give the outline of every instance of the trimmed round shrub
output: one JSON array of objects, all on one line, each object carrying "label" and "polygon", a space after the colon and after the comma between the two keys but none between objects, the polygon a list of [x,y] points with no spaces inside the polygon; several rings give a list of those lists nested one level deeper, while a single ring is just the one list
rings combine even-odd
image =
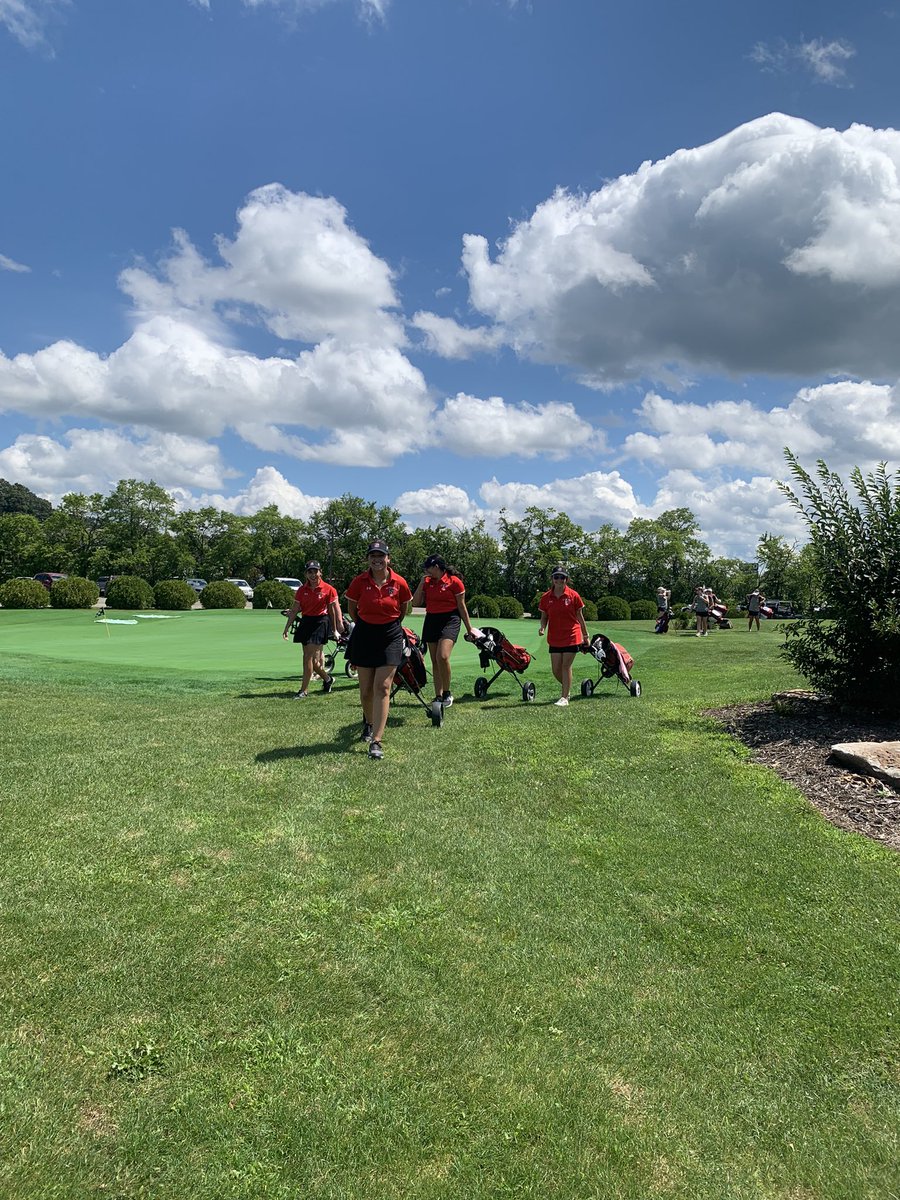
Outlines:
[{"label": "trimmed round shrub", "polygon": [[533,619],[539,619],[541,615],[539,607],[540,601],[544,593],[543,591],[537,591],[531,599],[530,608],[530,617]]},{"label": "trimmed round shrub", "polygon": [[204,609],[244,609],[247,599],[236,585],[226,580],[218,580],[207,584],[199,594],[200,603]]},{"label": "trimmed round shrub", "polygon": [[498,617],[508,619],[521,619],[524,614],[524,606],[514,597],[505,595],[494,598],[498,608]]},{"label": "trimmed round shrub", "polygon": [[254,609],[263,609],[271,607],[280,611],[290,607],[294,599],[294,593],[289,586],[274,580],[265,580],[254,586],[252,605]]},{"label": "trimmed round shrub", "polygon": [[107,609],[125,609],[140,610],[154,608],[154,597],[153,590],[147,581],[137,576],[122,575],[110,581],[107,588],[106,605]]},{"label": "trimmed round shrub", "polygon": [[655,620],[657,613],[656,605],[653,601],[645,599],[640,599],[631,603],[631,620]]},{"label": "trimmed round shrub", "polygon": [[487,618],[497,619],[500,615],[499,607],[496,600],[492,597],[485,595],[475,595],[467,603],[470,613],[480,620]]},{"label": "trimmed round shrub", "polygon": [[92,607],[99,598],[99,589],[95,582],[82,577],[69,576],[56,582],[51,589],[49,595],[51,607],[62,609],[86,609]]},{"label": "trimmed round shrub", "polygon": [[161,581],[154,586],[154,605],[157,610],[186,611],[191,609],[197,598],[196,592],[183,580],[175,579]]},{"label": "trimmed round shrub", "polygon": [[615,596],[603,596],[597,602],[597,619],[603,621],[612,621],[629,620],[631,613],[630,605],[624,598]]},{"label": "trimmed round shrub", "polygon": [[597,606],[592,600],[584,600],[583,616],[586,622],[596,622],[598,619],[598,613]]},{"label": "trimmed round shrub", "polygon": [[49,606],[50,600],[49,591],[40,582],[30,579],[13,579],[0,586],[0,606],[11,609],[37,609]]}]

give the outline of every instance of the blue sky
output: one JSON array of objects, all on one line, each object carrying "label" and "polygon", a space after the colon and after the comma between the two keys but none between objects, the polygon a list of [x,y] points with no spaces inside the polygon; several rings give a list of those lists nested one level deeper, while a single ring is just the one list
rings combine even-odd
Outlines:
[{"label": "blue sky", "polygon": [[840,470],[900,459],[900,141],[896,76],[900,5],[662,0],[613,5],[592,0],[0,0],[3,180],[0,202],[0,475],[56,500],[68,491],[106,491],[119,477],[155,478],[186,507],[209,503],[241,513],[272,503],[299,517],[345,490],[398,506],[411,525],[516,515],[531,503],[563,509],[587,528],[688,505],[714,551],[752,558],[761,533],[803,534],[777,487],[783,446]]}]

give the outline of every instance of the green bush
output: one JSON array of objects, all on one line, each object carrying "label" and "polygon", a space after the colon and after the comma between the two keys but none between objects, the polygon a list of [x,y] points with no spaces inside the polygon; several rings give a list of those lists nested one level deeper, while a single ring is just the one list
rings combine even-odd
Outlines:
[{"label": "green bush", "polygon": [[236,585],[226,580],[218,580],[207,584],[199,594],[200,603],[204,609],[244,609],[247,599]]},{"label": "green bush", "polygon": [[492,597],[484,595],[476,595],[466,602],[472,616],[478,620],[491,619],[497,619],[500,615],[499,607],[496,600]]},{"label": "green bush", "polygon": [[37,609],[47,607],[50,602],[50,593],[40,582],[30,579],[13,579],[0,586],[0,606],[11,609]]},{"label": "green bush", "polygon": [[826,621],[820,613],[805,621],[786,623],[784,655],[813,685],[844,703],[900,715],[900,475],[888,475],[884,462],[866,477],[857,467],[849,475],[859,501],[852,500],[843,481],[820,460],[817,465],[818,484],[788,450],[786,457],[803,499],[784,484],[782,489],[808,525],[822,599],[833,616]]},{"label": "green bush", "polygon": [[532,598],[530,606],[530,616],[534,619],[539,619],[541,615],[539,607],[540,601],[544,593],[543,591],[537,591]]},{"label": "green bush", "polygon": [[498,608],[498,617],[508,619],[521,619],[524,614],[524,607],[515,597],[504,595],[505,596],[494,597]]},{"label": "green bush", "polygon": [[159,610],[186,611],[192,608],[197,599],[197,595],[193,588],[183,580],[177,579],[159,581],[154,588],[154,607]]},{"label": "green bush", "polygon": [[598,619],[598,613],[597,606],[592,600],[584,600],[583,617],[586,622],[596,622]]},{"label": "green bush", "polygon": [[647,599],[639,599],[631,603],[631,620],[656,620],[657,608],[655,602]]},{"label": "green bush", "polygon": [[99,588],[94,582],[85,578],[74,576],[69,576],[56,582],[49,593],[51,607],[62,609],[86,609],[94,606],[99,598]]},{"label": "green bush", "polygon": [[294,593],[290,587],[274,580],[265,580],[255,585],[252,605],[254,609],[264,609],[270,606],[280,611],[291,606],[294,598]]},{"label": "green bush", "polygon": [[122,575],[110,581],[107,589],[106,604],[107,609],[130,609],[134,610],[151,609],[154,604],[154,597],[153,590],[147,581],[137,576]]},{"label": "green bush", "polygon": [[624,598],[616,596],[603,596],[597,602],[597,619],[603,621],[612,621],[629,620],[631,615],[631,609],[629,604]]}]

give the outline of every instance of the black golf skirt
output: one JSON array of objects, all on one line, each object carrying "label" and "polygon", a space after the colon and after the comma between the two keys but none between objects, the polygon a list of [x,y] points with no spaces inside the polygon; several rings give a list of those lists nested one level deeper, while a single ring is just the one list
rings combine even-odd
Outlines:
[{"label": "black golf skirt", "polygon": [[326,615],[319,616],[307,616],[301,617],[296,626],[293,639],[295,643],[300,643],[304,645],[324,645],[328,639],[328,624]]},{"label": "black golf skirt", "polygon": [[580,643],[561,647],[548,645],[549,654],[575,654],[579,652],[580,648]]},{"label": "black golf skirt", "polygon": [[403,637],[401,624],[399,620],[383,624],[368,623],[357,617],[346,651],[347,661],[355,666],[365,668],[376,668],[387,665],[396,667],[400,665],[403,655]]},{"label": "black golf skirt", "polygon": [[433,643],[445,638],[456,642],[461,628],[461,620],[459,612],[449,612],[426,614],[423,624],[422,639],[425,643]]}]

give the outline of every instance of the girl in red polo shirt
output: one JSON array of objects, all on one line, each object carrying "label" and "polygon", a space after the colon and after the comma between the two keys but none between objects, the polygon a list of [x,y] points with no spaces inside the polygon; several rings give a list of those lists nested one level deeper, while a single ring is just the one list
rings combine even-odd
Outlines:
[{"label": "girl in red polo shirt", "polygon": [[548,648],[550,652],[552,672],[561,685],[561,697],[555,702],[557,706],[568,706],[572,680],[572,668],[574,655],[589,639],[583,615],[584,603],[579,594],[568,586],[568,572],[560,566],[552,572],[552,587],[543,594],[539,603],[541,613],[540,636],[548,629]]},{"label": "girl in red polo shirt", "polygon": [[472,627],[465,601],[465,586],[460,578],[450,572],[444,559],[439,555],[431,555],[424,563],[424,576],[413,597],[412,607],[420,606],[424,598],[426,613],[421,638],[428,644],[436,695],[446,708],[452,705],[450,656],[459,633],[461,622],[465,624],[467,634],[471,634]]},{"label": "girl in red polo shirt", "polygon": [[299,613],[301,618],[296,627],[293,641],[303,645],[303,673],[301,686],[293,699],[302,699],[307,697],[312,674],[317,674],[323,681],[323,691],[328,694],[333,686],[333,677],[324,668],[324,646],[328,639],[328,621],[330,617],[336,635],[343,632],[343,621],[336,589],[322,580],[320,564],[316,561],[306,563],[306,581],[296,592],[292,605],[286,612],[286,622],[282,637],[287,640],[292,624]]},{"label": "girl in red polo shirt", "polygon": [[393,678],[402,658],[403,641],[401,621],[413,596],[407,581],[391,570],[387,544],[376,539],[369,546],[367,552],[368,569],[353,579],[345,592],[350,617],[355,623],[346,654],[347,660],[357,667],[363,713],[362,740],[369,743],[369,756],[375,760],[383,757],[382,741],[387,719]]}]

